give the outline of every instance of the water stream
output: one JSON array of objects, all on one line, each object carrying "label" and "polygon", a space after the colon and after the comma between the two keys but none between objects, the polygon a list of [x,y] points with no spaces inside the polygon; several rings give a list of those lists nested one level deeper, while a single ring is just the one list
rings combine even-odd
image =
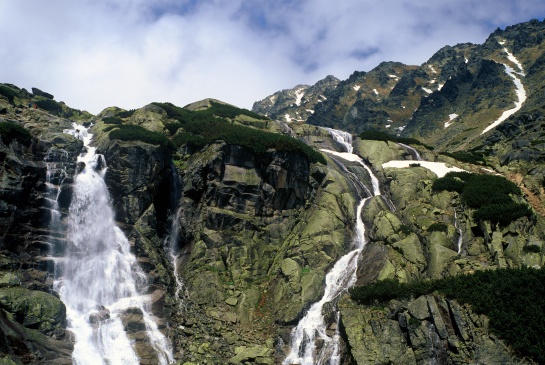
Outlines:
[{"label": "water stream", "polygon": [[[304,365],[340,365],[339,336],[339,314],[336,312],[336,326],[333,334],[329,333],[325,319],[324,306],[328,303],[335,303],[346,290],[355,284],[357,268],[361,253],[367,242],[365,236],[365,228],[362,218],[362,211],[369,197],[360,200],[356,210],[356,226],[351,251],[340,258],[326,276],[324,295],[320,300],[312,305],[306,314],[292,331],[291,336],[291,348],[290,352],[283,362],[283,365],[297,364]],[[373,189],[373,196],[380,195],[379,181],[370,169],[359,156],[352,153],[351,138],[350,134],[340,131],[328,129],[335,140],[347,147],[347,152],[324,151],[347,160],[360,163],[370,175]]]},{"label": "water stream", "polygon": [[399,145],[408,150],[412,152],[413,156],[418,161],[422,161],[422,159],[418,151],[414,148],[408,145],[402,143],[398,143]]},{"label": "water stream", "polygon": [[457,249],[457,253],[460,254],[461,254],[462,250],[463,240],[463,232],[460,226],[460,224],[457,215],[456,210],[454,210],[454,216],[455,222],[454,220],[456,230],[458,231]]},{"label": "water stream", "polygon": [[54,285],[66,306],[69,329],[76,337],[73,355],[73,363],[79,365],[138,365],[140,361],[134,348],[135,339],[127,334],[123,316],[142,316],[140,323],[141,329],[156,356],[156,364],[165,365],[174,362],[169,342],[159,329],[147,307],[147,296],[139,294],[146,284],[146,277],[136,261],[136,257],[131,253],[129,242],[115,222],[108,191],[103,177],[106,171],[106,166],[103,156],[96,153],[96,148],[90,146],[92,136],[85,127],[74,124],[74,128],[65,132],[73,135],[83,141],[86,149],[78,158],[78,165],[84,166],[80,173],[74,178],[73,195],[67,220],[67,246],[64,258],[57,265],[57,279]]}]

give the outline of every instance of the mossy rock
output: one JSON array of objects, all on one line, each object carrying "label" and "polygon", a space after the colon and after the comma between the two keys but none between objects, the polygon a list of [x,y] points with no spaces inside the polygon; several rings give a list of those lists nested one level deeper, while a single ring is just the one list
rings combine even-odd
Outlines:
[{"label": "mossy rock", "polygon": [[66,307],[58,298],[45,292],[26,289],[19,287],[13,288],[0,288],[0,305],[7,311],[14,314],[18,322],[26,327],[39,330],[45,333],[51,332],[57,328],[62,328],[66,327]]}]

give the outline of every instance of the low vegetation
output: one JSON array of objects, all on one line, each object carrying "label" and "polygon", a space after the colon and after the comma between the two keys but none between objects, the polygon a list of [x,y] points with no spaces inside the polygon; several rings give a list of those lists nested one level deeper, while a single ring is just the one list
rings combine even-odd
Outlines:
[{"label": "low vegetation", "polygon": [[45,99],[43,100],[39,100],[35,102],[38,108],[42,109],[50,113],[55,115],[62,116],[63,112],[63,109],[61,104],[53,100],[49,99]]},{"label": "low vegetation", "polygon": [[413,138],[409,138],[394,136],[387,133],[375,130],[368,130],[363,132],[359,136],[359,138],[366,140],[391,141],[391,142],[408,144],[413,145],[419,145],[431,150],[435,149],[431,146],[427,145],[423,143],[417,139]]},{"label": "low vegetation", "polygon": [[440,154],[453,158],[461,162],[470,163],[480,165],[487,165],[487,163],[482,153],[473,152],[469,151],[471,152],[451,152],[453,153],[445,152],[441,152]]},{"label": "low vegetation", "polygon": [[9,87],[4,85],[0,85],[0,95],[1,95],[5,96],[8,100],[10,104],[13,104],[14,103],[14,99],[15,97],[19,97],[19,93],[15,90]]},{"label": "low vegetation", "polygon": [[475,312],[487,315],[490,320],[490,329],[509,344],[518,353],[523,356],[528,356],[538,363],[545,363],[545,315],[545,300],[545,269],[520,268],[522,269],[502,269],[486,271],[479,271],[472,275],[465,275],[437,280],[427,281],[420,281],[402,284],[395,280],[385,280],[364,286],[356,287],[350,290],[351,298],[361,304],[368,304],[387,303],[390,299],[415,298],[425,294],[439,293],[450,299],[454,299],[460,302],[470,304]]},{"label": "low vegetation", "polygon": [[531,210],[526,204],[517,202],[513,199],[516,197],[522,198],[522,192],[514,183],[501,176],[493,175],[485,175],[473,174],[465,172],[449,172],[444,177],[435,180],[432,186],[432,190],[437,192],[446,190],[459,193],[464,204],[469,207],[475,209],[473,219],[490,221],[493,225],[508,226],[512,221],[525,216],[529,217],[533,214]]},{"label": "low vegetation", "polygon": [[23,145],[28,146],[31,144],[32,138],[30,132],[21,125],[17,123],[11,122],[0,122],[0,137],[2,141],[5,145],[9,145],[13,140],[17,140],[19,142]]},{"label": "low vegetation", "polygon": [[[172,136],[173,146],[178,147],[186,142],[200,148],[211,142],[222,140],[228,143],[246,147],[257,153],[263,153],[270,149],[287,152],[296,151],[304,153],[311,162],[319,162],[326,165],[326,161],[323,155],[310,147],[303,142],[288,136],[264,131],[257,129],[236,124],[231,121],[224,119],[227,115],[230,118],[241,114],[241,109],[213,102],[211,108],[201,111],[191,111],[177,107],[169,103],[154,103],[166,111],[168,116],[175,121],[166,124],[167,129]],[[248,110],[245,115],[253,114]],[[261,119],[266,118],[259,115]]]},{"label": "low vegetation", "polygon": [[170,147],[172,142],[164,135],[160,133],[150,131],[140,126],[136,125],[130,125],[126,124],[118,125],[113,124],[105,128],[106,132],[110,131],[109,136],[110,139],[114,139],[126,141],[142,141],[151,144],[156,145],[160,145]]}]

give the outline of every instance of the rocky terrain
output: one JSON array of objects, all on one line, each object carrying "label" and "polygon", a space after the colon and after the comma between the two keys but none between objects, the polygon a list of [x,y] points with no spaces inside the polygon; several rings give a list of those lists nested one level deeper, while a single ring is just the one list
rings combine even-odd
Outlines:
[{"label": "rocky terrain", "polygon": [[[543,110],[543,23],[533,21],[494,32],[483,45],[467,44],[445,47],[420,67],[385,61],[370,72],[356,72],[344,82],[330,76],[313,86],[298,86],[256,102],[252,112],[207,99],[181,108],[168,103],[153,103],[131,112],[111,106],[97,115],[72,109],[49,94],[34,88],[32,93],[9,84],[0,84],[0,364],[71,364],[75,338],[58,292],[59,266],[71,244],[66,235],[75,177],[83,167],[75,159],[83,150],[83,142],[64,131],[76,124],[90,126],[99,153],[117,224],[123,231],[146,278],[139,289],[163,334],[168,338],[176,364],[280,364],[289,352],[291,332],[310,307],[323,296],[325,275],[348,250],[355,237],[357,204],[363,198],[369,198],[362,210],[366,244],[358,260],[357,286],[390,279],[411,282],[471,274],[481,270],[543,266],[544,225],[543,216],[544,146],[541,129]],[[358,304],[346,294],[323,307],[328,336],[338,332],[340,364],[530,363],[490,329],[488,318],[465,304],[436,293],[372,306]],[[468,207],[459,192],[432,190],[438,174],[415,163],[409,168],[382,167],[389,160],[417,160],[414,147],[426,161],[443,162],[478,174],[498,173],[516,182],[525,195],[514,199],[530,206],[532,213],[502,226],[474,217],[475,208]],[[355,138],[351,144],[379,182],[382,195],[371,197],[372,175],[359,163],[321,150],[346,151],[323,126],[355,132],[377,129],[422,139],[429,147]],[[143,365],[158,363],[139,308],[124,311],[123,324]],[[503,63],[516,70],[523,83],[527,98],[519,111],[489,132],[480,133],[505,110],[513,107],[518,93]],[[467,149],[484,163],[454,158]],[[108,319],[102,311],[90,320],[98,325]],[[318,349],[327,346],[317,340]]]}]

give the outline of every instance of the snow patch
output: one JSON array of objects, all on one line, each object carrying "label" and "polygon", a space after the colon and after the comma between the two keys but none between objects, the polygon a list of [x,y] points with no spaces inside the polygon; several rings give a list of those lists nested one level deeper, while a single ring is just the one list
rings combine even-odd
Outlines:
[{"label": "snow patch", "polygon": [[362,87],[359,85],[355,85],[354,87],[353,85],[353,90],[356,91],[357,91]]},{"label": "snow patch", "polygon": [[389,128],[392,126],[389,124],[385,126],[385,128]]},{"label": "snow patch", "polygon": [[422,88],[426,93],[431,94],[433,91],[430,89],[422,87]]},{"label": "snow patch", "polygon": [[445,164],[440,162],[420,161],[416,162],[412,160],[393,160],[382,164],[382,168],[408,168],[412,164],[418,163],[420,166],[428,169],[434,173],[440,178],[445,176],[449,172],[461,172],[465,171],[465,170]]},{"label": "snow patch", "polygon": [[310,113],[313,114],[314,112],[314,110],[308,109],[305,110],[305,111]]},{"label": "snow patch", "polygon": [[373,92],[377,95],[379,95],[379,92],[375,89],[373,89]]},{"label": "snow patch", "polygon": [[438,91],[440,91],[444,85],[444,83],[439,83],[438,86]]},{"label": "snow patch", "polygon": [[516,72],[521,76],[525,76],[522,65],[515,56],[508,51],[507,48],[504,48],[504,50],[507,54],[508,59],[515,64],[516,64],[520,71],[521,72]]},{"label": "snow patch", "polygon": [[431,65],[429,65],[429,67],[432,73],[437,74],[437,72],[433,66]]},{"label": "snow patch", "polygon": [[467,64],[469,62],[468,58],[465,58],[465,63]]},{"label": "snow patch", "polygon": [[291,121],[291,116],[289,114],[285,114],[284,119],[285,117],[286,122],[290,123]]},{"label": "snow patch", "polygon": [[449,127],[453,122],[453,120],[457,118],[459,115],[454,113],[453,114],[449,114],[449,121],[447,122],[445,122],[444,127],[445,129]]},{"label": "snow patch", "polygon": [[403,131],[406,127],[406,124],[405,126],[401,126],[397,128],[399,131]]},{"label": "snow patch", "polygon": [[302,99],[305,94],[304,89],[299,89],[295,91],[296,100],[295,104],[298,106],[302,105],[301,104]]},{"label": "snow patch", "polygon": [[[508,58],[519,67],[521,71],[517,72],[512,68],[504,64],[506,74],[512,78],[515,85],[516,93],[518,99],[515,103],[515,108],[504,111],[500,117],[486,128],[485,128],[481,134],[484,134],[497,126],[519,110],[520,110],[527,98],[525,90],[521,80],[517,75],[524,76],[524,71],[519,61],[511,54],[510,54],[505,47],[504,49],[508,54]],[[503,45],[500,41],[499,43]]]}]

